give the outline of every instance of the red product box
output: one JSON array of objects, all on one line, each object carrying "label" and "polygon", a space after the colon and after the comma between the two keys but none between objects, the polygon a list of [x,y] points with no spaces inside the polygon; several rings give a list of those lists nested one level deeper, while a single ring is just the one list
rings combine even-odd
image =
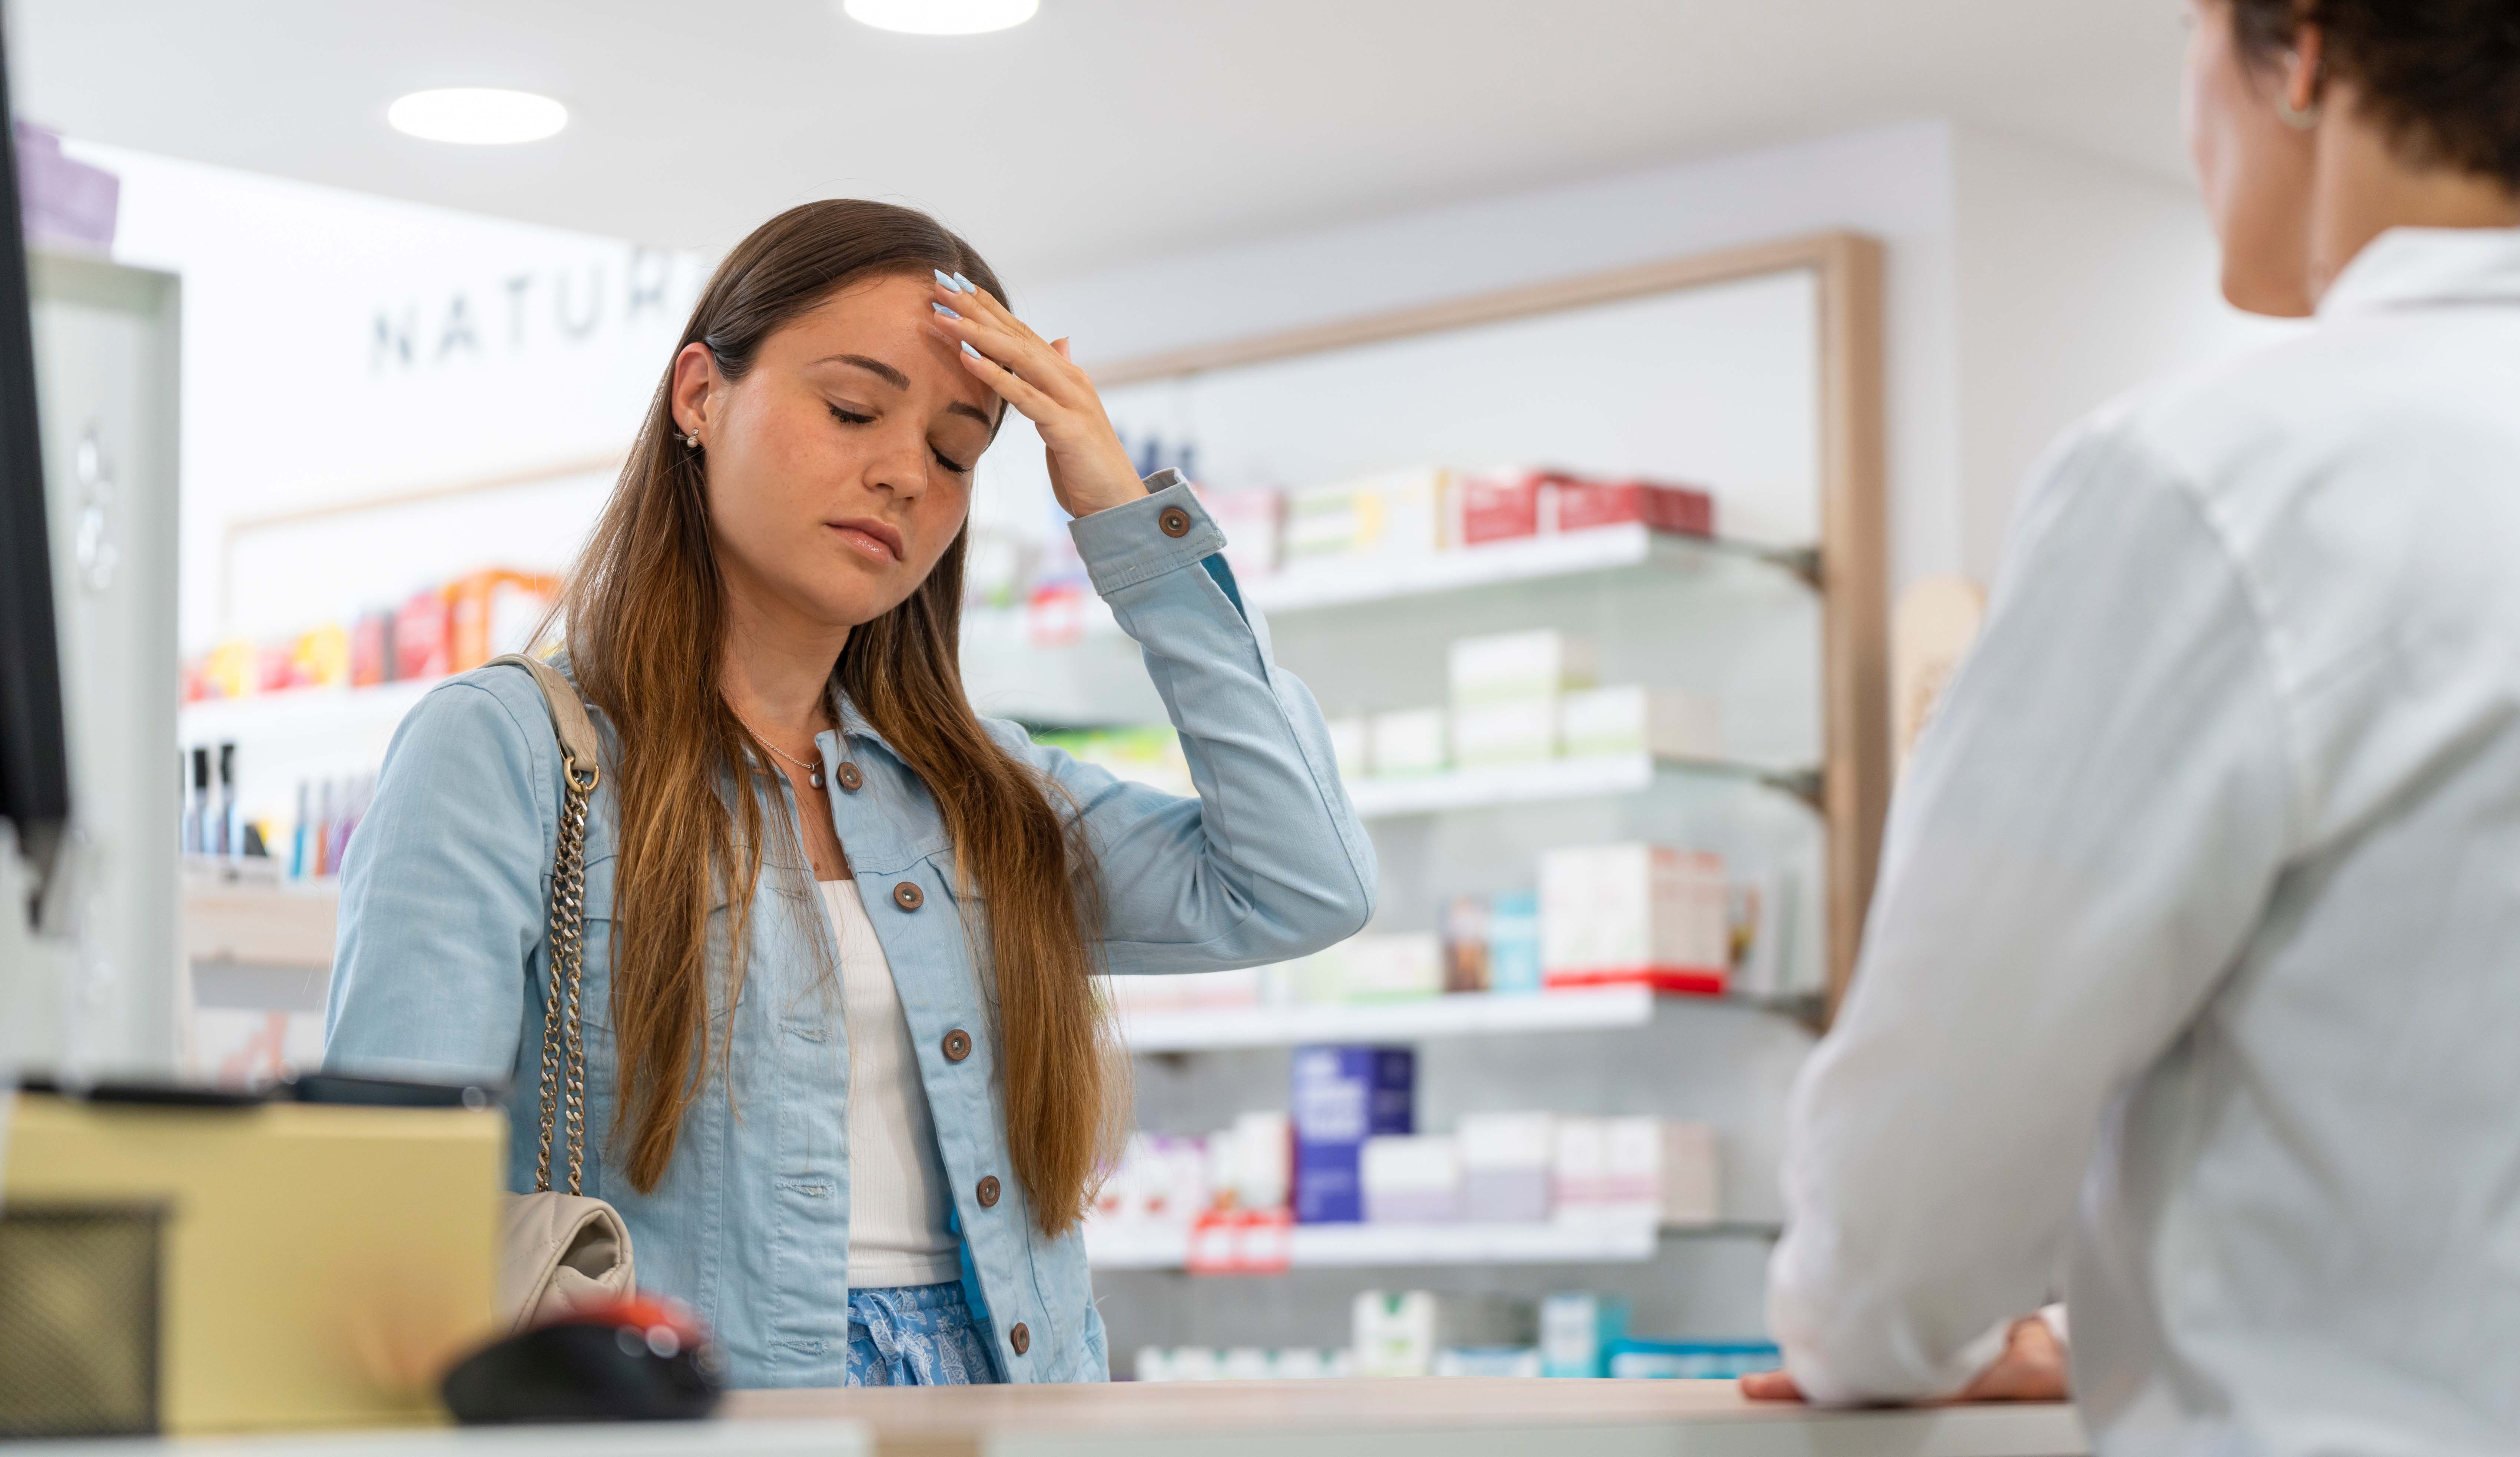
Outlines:
[{"label": "red product box", "polygon": [[398,681],[441,677],[449,671],[449,625],[447,597],[440,589],[430,588],[414,594],[396,614],[393,630],[394,679]]},{"label": "red product box", "polygon": [[1643,985],[1658,993],[1708,996],[1723,996],[1729,985],[1729,970],[1723,967],[1682,968],[1655,966],[1547,973],[1543,981],[1547,990],[1580,989],[1621,985]]},{"label": "red product box", "polygon": [[1640,480],[1603,481],[1557,474],[1546,478],[1553,511],[1555,530],[1572,531],[1606,525],[1641,523],[1656,530],[1709,537],[1715,534],[1714,501],[1710,493],[1691,487],[1660,484]]},{"label": "red product box", "polygon": [[1465,546],[1532,536],[1540,530],[1541,476],[1525,475],[1513,478],[1462,478],[1459,487],[1459,507],[1461,515],[1460,542]]},{"label": "red product box", "polygon": [[1201,1213],[1193,1223],[1185,1266],[1192,1275],[1262,1275],[1285,1273],[1291,1263],[1292,1213],[1287,1208],[1267,1209],[1212,1209]]}]

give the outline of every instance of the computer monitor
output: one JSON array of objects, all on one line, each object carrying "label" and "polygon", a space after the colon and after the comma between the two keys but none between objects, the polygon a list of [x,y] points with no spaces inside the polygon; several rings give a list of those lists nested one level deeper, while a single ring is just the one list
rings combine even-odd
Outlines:
[{"label": "computer monitor", "polygon": [[[71,808],[44,478],[40,450],[27,268],[15,147],[0,138],[0,817],[14,824],[20,847],[33,868],[38,891],[49,873]],[[0,41],[0,123],[10,117],[5,41]],[[25,914],[13,906],[0,914]]]}]

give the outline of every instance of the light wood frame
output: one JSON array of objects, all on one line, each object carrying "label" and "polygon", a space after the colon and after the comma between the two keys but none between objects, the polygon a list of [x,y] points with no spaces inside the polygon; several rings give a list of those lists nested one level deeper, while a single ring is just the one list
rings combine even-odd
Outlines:
[{"label": "light wood frame", "polygon": [[1856,233],[1832,232],[1584,276],[1097,366],[1093,376],[1104,387],[1174,378],[1801,269],[1815,275],[1819,298],[1821,493],[1818,587],[1822,599],[1822,750],[1821,809],[1826,825],[1826,1016],[1833,1016],[1852,979],[1874,878],[1893,769],[1889,739],[1881,248]]}]

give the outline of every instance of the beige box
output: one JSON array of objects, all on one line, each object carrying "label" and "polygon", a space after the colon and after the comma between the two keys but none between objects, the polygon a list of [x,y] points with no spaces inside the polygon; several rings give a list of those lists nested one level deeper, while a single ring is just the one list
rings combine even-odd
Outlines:
[{"label": "beige box", "polygon": [[1537,698],[1475,705],[1452,709],[1451,735],[1454,763],[1461,768],[1488,767],[1547,760],[1558,755],[1558,704],[1554,699]]},{"label": "beige box", "polygon": [[0,1199],[7,1204],[147,1202],[166,1206],[160,1313],[160,1418],[169,1434],[441,1423],[434,1385],[454,1358],[491,1335],[507,1120],[498,1111],[390,1109],[279,1104],[236,1110],[102,1105],[30,1094],[16,1100]]},{"label": "beige box", "polygon": [[1450,767],[1449,715],[1441,706],[1377,712],[1369,719],[1371,772],[1377,777],[1410,777],[1439,773]]},{"label": "beige box", "polygon": [[1724,757],[1721,706],[1717,701],[1692,695],[1653,692],[1633,684],[1568,693],[1559,703],[1559,734],[1566,756],[1577,757],[1643,752],[1665,758],[1713,760]]}]

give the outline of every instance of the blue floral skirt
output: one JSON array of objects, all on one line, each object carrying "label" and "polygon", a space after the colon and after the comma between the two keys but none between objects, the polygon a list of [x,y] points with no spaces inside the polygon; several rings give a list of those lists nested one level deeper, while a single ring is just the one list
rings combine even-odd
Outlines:
[{"label": "blue floral skirt", "polygon": [[990,1334],[974,1321],[959,1282],[848,1292],[849,1339],[845,1383],[851,1387],[981,1385],[1001,1382],[993,1359]]}]

